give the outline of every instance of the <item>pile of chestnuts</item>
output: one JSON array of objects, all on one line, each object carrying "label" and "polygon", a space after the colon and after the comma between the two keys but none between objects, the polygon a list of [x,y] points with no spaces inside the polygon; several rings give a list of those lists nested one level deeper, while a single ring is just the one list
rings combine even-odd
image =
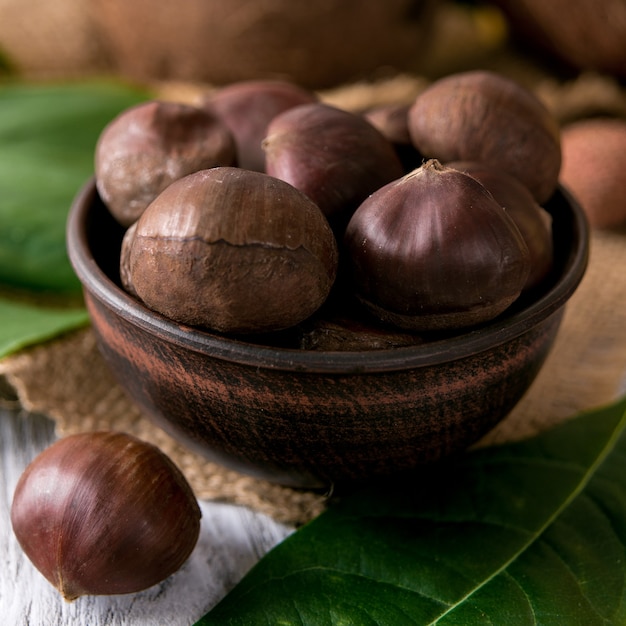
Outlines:
[{"label": "pile of chestnuts", "polygon": [[435,80],[408,105],[389,106],[356,113],[323,103],[315,94],[289,82],[264,80],[236,83],[211,92],[195,105],[152,100],[122,112],[103,129],[95,153],[96,186],[104,203],[125,231],[120,258],[121,285],[144,305],[174,321],[209,331],[305,349],[366,349],[418,343],[439,332],[457,333],[494,319],[521,298],[542,288],[553,267],[551,216],[543,207],[557,188],[561,159],[559,124],[533,93],[509,78],[487,71],[468,71]]},{"label": "pile of chestnuts", "polygon": [[[551,215],[542,207],[556,190],[561,163],[559,126],[535,96],[508,78],[477,70],[433,81],[409,106],[391,106],[355,113],[330,106],[299,86],[279,81],[251,81],[217,89],[196,105],[151,100],[122,112],[103,129],[95,150],[95,178],[100,198],[123,230],[119,263],[120,284],[144,305],[175,322],[214,332],[312,350],[365,350],[417,344],[444,333],[463,332],[500,315],[526,294],[536,293],[550,276],[553,260]],[[122,433],[100,432],[61,438],[32,462],[17,485],[10,516],[16,537],[37,568],[69,601],[84,594],[127,593],[147,588],[178,570],[191,553],[199,535],[200,509],[180,470],[157,448]]]}]

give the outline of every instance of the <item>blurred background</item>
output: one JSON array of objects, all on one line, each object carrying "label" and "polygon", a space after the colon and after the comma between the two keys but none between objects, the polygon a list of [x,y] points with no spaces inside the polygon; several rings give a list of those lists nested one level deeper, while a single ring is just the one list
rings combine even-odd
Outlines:
[{"label": "blurred background", "polygon": [[180,0],[175,3],[115,0],[0,0],[0,60],[3,75],[42,79],[110,74],[140,81],[178,81],[220,84],[256,77],[284,77],[314,89],[327,89],[347,82],[378,79],[391,73],[406,72],[431,78],[476,65],[495,67],[528,81],[551,75],[570,80],[583,73],[593,72],[623,81],[626,77],[626,3],[622,0],[496,0],[467,2],[448,0],[322,0],[304,3],[279,0]]}]

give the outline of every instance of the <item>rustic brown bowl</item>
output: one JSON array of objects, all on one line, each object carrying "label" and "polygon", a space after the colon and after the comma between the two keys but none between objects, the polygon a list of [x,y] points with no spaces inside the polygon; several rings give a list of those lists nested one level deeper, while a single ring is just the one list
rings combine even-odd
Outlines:
[{"label": "rustic brown bowl", "polygon": [[146,415],[185,445],[228,467],[289,486],[315,488],[406,471],[467,448],[509,413],[532,383],[553,343],[564,312],[564,306],[577,287],[587,266],[588,228],[581,207],[563,190],[558,190],[547,206],[552,215],[555,235],[556,267],[547,289],[524,305],[515,307],[491,323],[460,335],[403,348],[346,352],[326,352],[272,347],[230,338],[179,325],[141,305],[120,287],[118,265],[122,232],[103,205],[91,179],[76,197],[69,215],[67,237],[70,260],[84,287],[85,298],[101,352],[119,381]]}]

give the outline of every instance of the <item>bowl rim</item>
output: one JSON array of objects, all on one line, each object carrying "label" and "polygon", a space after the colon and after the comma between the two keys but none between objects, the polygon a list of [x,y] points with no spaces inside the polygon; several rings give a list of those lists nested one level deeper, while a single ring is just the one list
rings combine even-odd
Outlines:
[{"label": "bowl rim", "polygon": [[480,327],[454,336],[415,345],[368,351],[318,351],[266,346],[212,333],[177,323],[149,309],[128,294],[111,279],[97,263],[90,251],[86,232],[89,210],[98,196],[95,179],[93,175],[79,190],[70,207],[66,228],[66,240],[69,259],[86,293],[97,299],[123,319],[151,334],[156,334],[181,347],[218,359],[252,367],[316,373],[351,374],[398,371],[446,363],[479,354],[518,337],[562,308],[581,282],[587,268],[589,249],[589,227],[584,211],[568,190],[559,185],[558,190],[571,210],[573,217],[573,232],[577,234],[566,266],[558,281],[546,292],[523,308]]}]

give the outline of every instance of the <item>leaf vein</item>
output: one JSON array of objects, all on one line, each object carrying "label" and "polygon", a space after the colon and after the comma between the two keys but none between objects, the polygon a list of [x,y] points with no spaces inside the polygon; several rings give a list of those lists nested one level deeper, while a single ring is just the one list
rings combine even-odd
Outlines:
[{"label": "leaf vein", "polygon": [[534,533],[530,536],[529,540],[516,551],[498,568],[479,585],[466,594],[428,625],[434,626],[442,619],[448,615],[498,576],[504,572],[533,544],[572,503],[583,491],[617,444],[620,436],[626,425],[626,411],[613,430],[606,443],[598,453],[593,462],[583,474],[578,484],[546,520],[544,524]]}]

